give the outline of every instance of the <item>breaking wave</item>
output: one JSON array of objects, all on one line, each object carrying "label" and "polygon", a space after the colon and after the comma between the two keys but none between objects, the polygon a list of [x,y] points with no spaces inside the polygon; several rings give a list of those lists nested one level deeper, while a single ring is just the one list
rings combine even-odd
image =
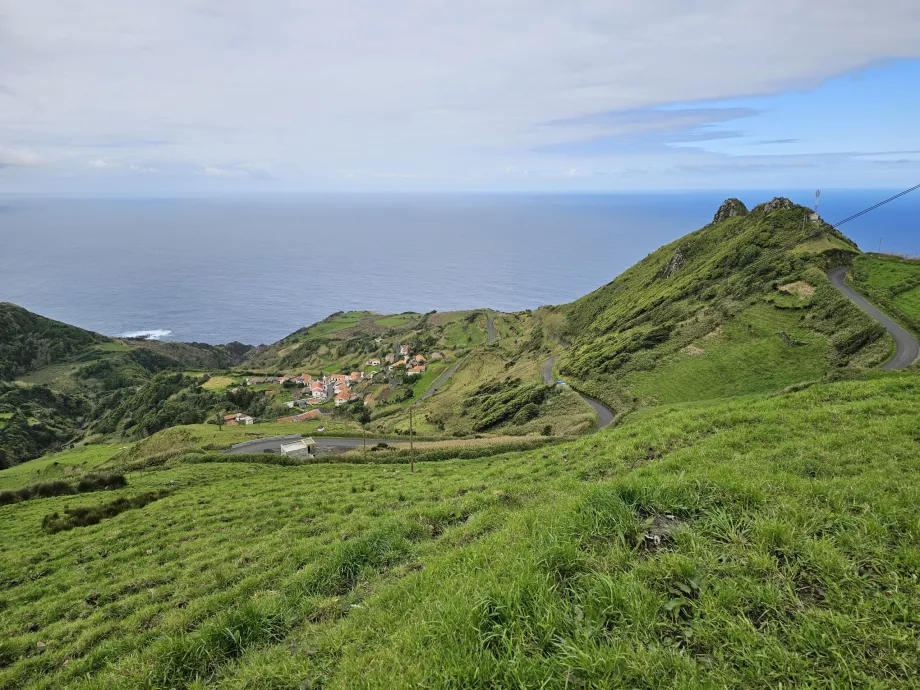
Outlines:
[{"label": "breaking wave", "polygon": [[142,338],[152,340],[159,340],[169,336],[172,334],[172,330],[161,329],[149,329],[145,330],[138,330],[119,334],[118,337],[127,338]]}]

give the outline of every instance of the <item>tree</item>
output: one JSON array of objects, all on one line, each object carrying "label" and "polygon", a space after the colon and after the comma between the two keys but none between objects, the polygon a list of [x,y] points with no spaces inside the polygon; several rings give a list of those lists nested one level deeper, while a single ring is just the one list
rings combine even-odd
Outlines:
[{"label": "tree", "polygon": [[221,410],[217,410],[215,413],[215,423],[218,425],[219,431],[222,431],[222,427],[224,422],[223,415]]}]

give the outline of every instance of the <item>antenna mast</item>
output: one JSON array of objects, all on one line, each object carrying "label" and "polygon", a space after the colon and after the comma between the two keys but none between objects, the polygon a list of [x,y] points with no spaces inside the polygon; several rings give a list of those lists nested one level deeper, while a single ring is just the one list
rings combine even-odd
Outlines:
[{"label": "antenna mast", "polygon": [[814,212],[817,216],[818,212],[818,209],[819,199],[821,195],[821,191],[819,188],[815,193],[815,199]]}]

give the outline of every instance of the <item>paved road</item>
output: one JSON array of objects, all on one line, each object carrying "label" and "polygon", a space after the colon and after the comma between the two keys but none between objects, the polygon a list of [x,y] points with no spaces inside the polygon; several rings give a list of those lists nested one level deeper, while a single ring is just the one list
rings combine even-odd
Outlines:
[{"label": "paved road", "polygon": [[[582,400],[592,407],[598,415],[599,423],[599,428],[603,428],[609,425],[614,420],[614,415],[613,411],[602,403],[585,395],[578,393]],[[556,356],[552,354],[543,366],[543,373],[544,383],[551,384],[556,381],[553,372]]]},{"label": "paved road", "polygon": [[465,360],[460,360],[453,365],[432,384],[432,386],[423,393],[413,404],[413,405],[418,403],[434,394],[453,374],[462,363]]},{"label": "paved road", "polygon": [[[364,444],[364,440],[360,438],[325,437],[320,435],[316,435],[312,437],[316,443],[316,455],[322,455],[335,453],[357,448],[361,448]],[[283,439],[275,438],[258,441],[241,447],[229,449],[223,452],[228,454],[261,453],[270,450],[280,452],[281,443],[289,443],[295,439],[288,437]],[[366,444],[368,448],[379,443],[386,443],[390,445],[397,445],[409,442],[367,438]]]},{"label": "paved road", "polygon": [[490,344],[495,341],[494,322],[496,315],[491,313],[488,319],[487,329],[488,331],[488,343]]},{"label": "paved road", "polygon": [[828,278],[833,285],[871,317],[881,324],[895,340],[896,346],[896,352],[887,362],[882,365],[880,369],[893,370],[904,369],[914,362],[920,355],[920,345],[914,336],[882,312],[844,282],[848,271],[848,267],[838,267],[828,272]]}]

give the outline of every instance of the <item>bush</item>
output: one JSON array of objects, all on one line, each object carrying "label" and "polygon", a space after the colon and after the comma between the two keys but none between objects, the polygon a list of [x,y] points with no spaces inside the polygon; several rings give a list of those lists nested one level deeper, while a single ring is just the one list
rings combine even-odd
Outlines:
[{"label": "bush", "polygon": [[5,505],[32,499],[91,492],[101,490],[121,488],[128,484],[123,474],[92,474],[84,477],[75,485],[59,480],[30,485],[17,490],[5,491],[0,491],[0,505]]},{"label": "bush", "polygon": [[130,498],[122,497],[108,503],[92,506],[72,508],[65,508],[63,517],[56,512],[45,516],[42,521],[42,529],[51,534],[72,529],[76,527],[94,525],[109,517],[113,517],[128,510],[143,507],[152,502],[169,495],[169,491],[146,492]]}]

